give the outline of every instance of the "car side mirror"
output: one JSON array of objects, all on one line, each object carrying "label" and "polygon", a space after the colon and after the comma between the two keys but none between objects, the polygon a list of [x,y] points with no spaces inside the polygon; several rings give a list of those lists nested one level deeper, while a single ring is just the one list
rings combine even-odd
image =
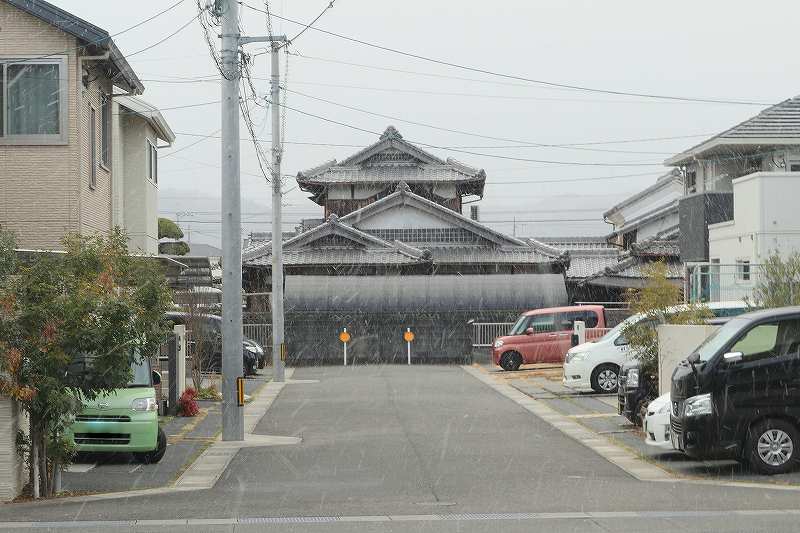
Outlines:
[{"label": "car side mirror", "polygon": [[160,385],[161,383],[161,374],[157,371],[152,371],[152,379],[153,385]]},{"label": "car side mirror", "polygon": [[534,335],[535,333],[535,332],[534,328],[530,327],[526,329],[525,332],[526,335]]},{"label": "car side mirror", "polygon": [[730,352],[723,355],[723,360],[728,363],[736,363],[742,361],[743,357],[743,352]]},{"label": "car side mirror", "polygon": [[628,340],[624,337],[623,336],[619,336],[614,342],[615,347],[616,346],[624,346],[629,344]]}]

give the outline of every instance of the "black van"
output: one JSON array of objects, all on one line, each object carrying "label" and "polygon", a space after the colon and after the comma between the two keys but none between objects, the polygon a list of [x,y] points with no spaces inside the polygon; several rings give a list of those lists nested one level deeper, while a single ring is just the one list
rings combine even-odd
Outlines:
[{"label": "black van", "polygon": [[671,435],[674,447],[695,458],[729,458],[749,462],[756,471],[767,474],[785,473],[800,464],[800,307],[787,307],[748,313],[732,319],[712,335],[673,371],[671,387]]}]

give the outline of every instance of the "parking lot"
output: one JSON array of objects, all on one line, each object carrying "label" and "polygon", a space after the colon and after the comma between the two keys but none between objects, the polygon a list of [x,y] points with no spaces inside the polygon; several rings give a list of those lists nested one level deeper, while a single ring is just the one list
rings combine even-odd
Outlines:
[{"label": "parking lot", "polygon": [[561,384],[562,374],[560,365],[525,365],[517,372],[506,372],[493,365],[484,365],[482,369],[534,399],[539,401],[615,444],[634,452],[641,458],[664,469],[677,477],[722,481],[785,484],[800,484],[800,471],[774,476],[764,476],[752,471],[747,465],[732,461],[695,461],[677,451],[667,451],[645,444],[642,430],[617,413],[617,394],[582,393],[565,387]]},{"label": "parking lot", "polygon": [[[199,401],[200,413],[194,417],[161,417],[160,423],[167,435],[168,441],[167,451],[160,462],[153,464],[144,464],[136,461],[131,454],[80,454],[62,477],[63,489],[73,494],[114,492],[163,487],[171,485],[180,475],[217,437],[221,431],[221,401]],[[269,380],[269,369],[260,371],[259,375],[248,378],[245,382],[245,392],[249,395],[253,394]]]}]

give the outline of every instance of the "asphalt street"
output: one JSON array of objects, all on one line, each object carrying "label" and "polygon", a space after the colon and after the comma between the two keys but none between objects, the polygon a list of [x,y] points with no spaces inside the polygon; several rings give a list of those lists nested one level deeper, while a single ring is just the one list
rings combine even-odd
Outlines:
[{"label": "asphalt street", "polygon": [[6,505],[0,508],[0,530],[27,530],[29,526],[80,531],[415,531],[587,531],[796,531],[798,492],[772,489],[639,481],[456,366],[353,366],[297,369],[293,378],[319,382],[288,384],[257,427],[255,433],[303,437],[299,446],[242,449],[212,490],[92,502],[66,501]]}]

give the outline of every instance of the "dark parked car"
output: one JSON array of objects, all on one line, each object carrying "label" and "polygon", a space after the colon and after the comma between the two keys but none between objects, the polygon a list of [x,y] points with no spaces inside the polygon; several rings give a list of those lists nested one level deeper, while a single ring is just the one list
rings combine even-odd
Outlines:
[{"label": "dark parked car", "polygon": [[[206,371],[220,371],[222,360],[222,339],[221,335],[222,319],[219,315],[198,314],[192,317],[189,313],[181,311],[171,311],[166,313],[166,318],[174,325],[187,325],[187,330],[193,328],[198,329],[197,325],[202,324],[200,331],[191,331],[192,341],[204,351],[203,358],[206,363]],[[256,374],[259,363],[259,359],[264,357],[263,349],[253,339],[243,338],[243,374],[247,376]],[[199,341],[200,335],[204,336],[205,343]]]},{"label": "dark parked car", "polygon": [[729,458],[749,462],[754,469],[765,474],[784,473],[796,467],[800,456],[800,333],[800,307],[789,307],[748,313],[732,319],[710,337],[673,371],[671,386],[671,433],[674,447],[695,458]]}]

